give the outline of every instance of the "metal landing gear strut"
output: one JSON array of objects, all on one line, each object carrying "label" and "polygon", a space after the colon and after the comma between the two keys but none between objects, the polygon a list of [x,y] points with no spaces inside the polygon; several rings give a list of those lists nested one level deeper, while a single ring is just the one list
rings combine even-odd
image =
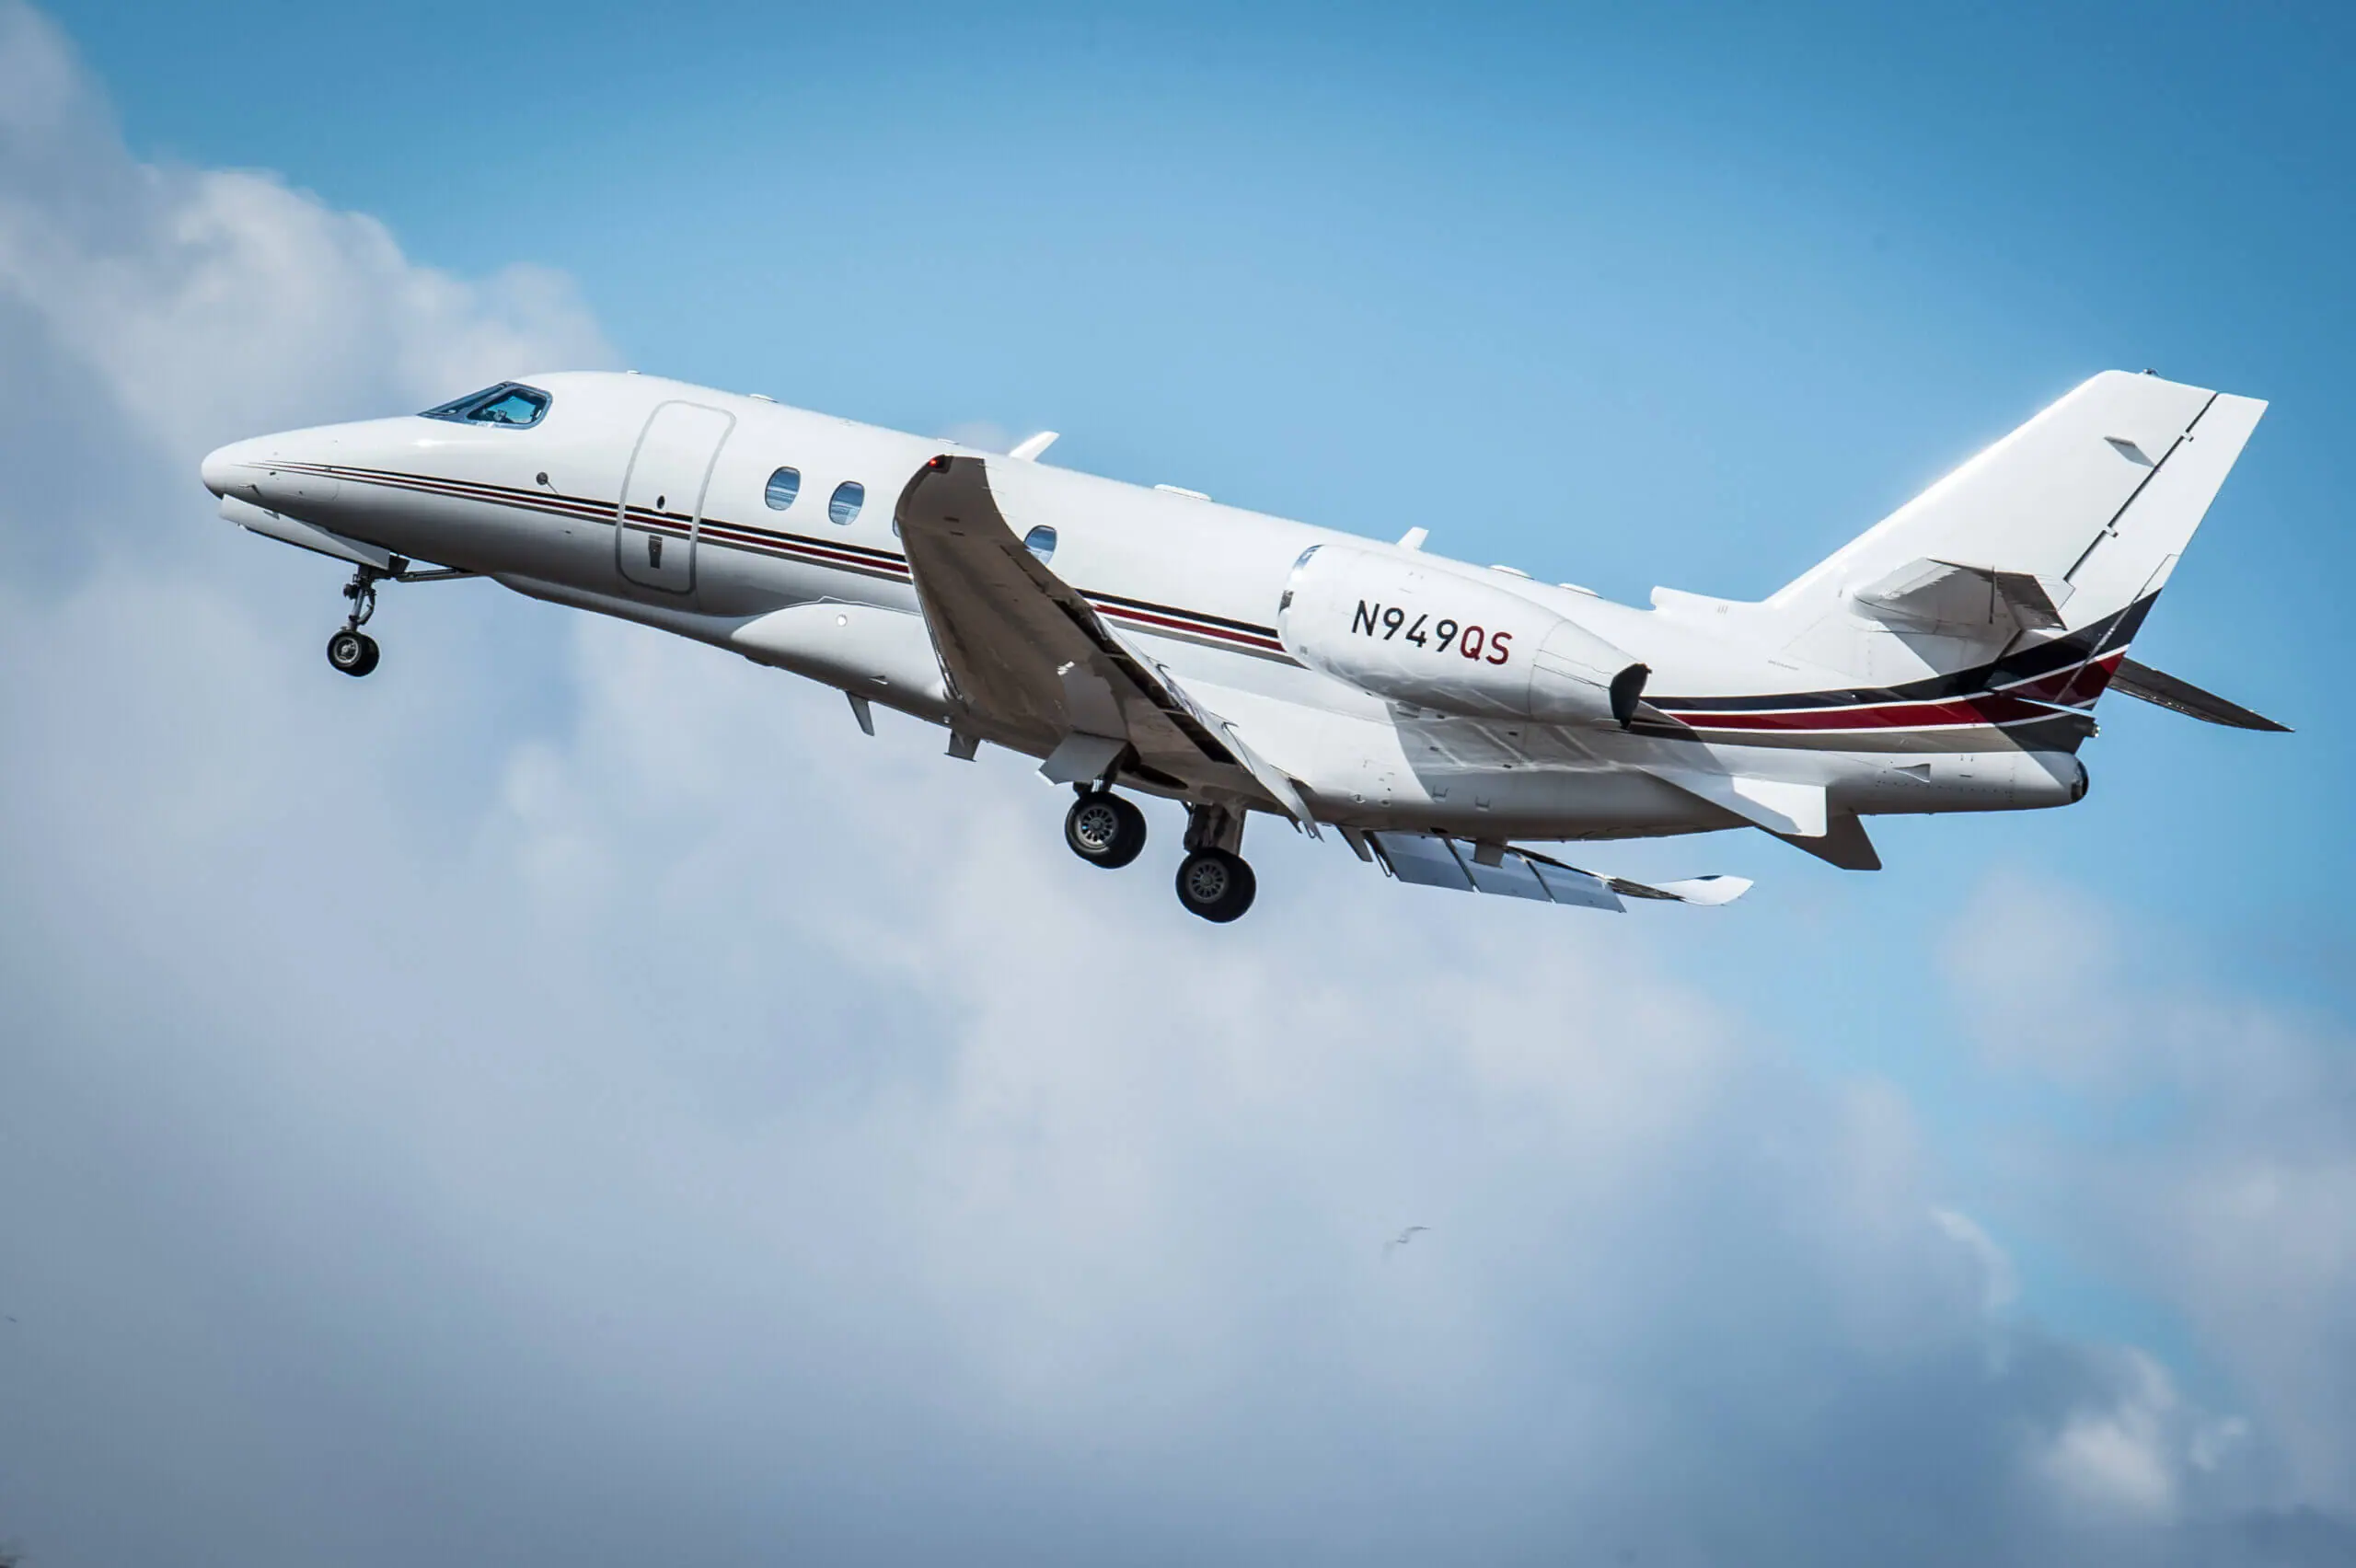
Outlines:
[{"label": "metal landing gear strut", "polygon": [[375,615],[377,582],[387,581],[405,583],[456,580],[479,575],[471,570],[437,568],[413,571],[405,557],[391,556],[386,568],[360,564],[341,592],[352,606],[343,628],[331,636],[326,649],[329,663],[339,672],[356,677],[366,675],[378,666],[380,652],[378,642],[361,629]]},{"label": "metal landing gear strut", "polygon": [[362,565],[341,592],[352,606],[344,627],[329,638],[326,651],[329,663],[341,673],[356,677],[367,675],[378,665],[380,651],[377,642],[361,629],[375,612],[376,581],[386,576],[398,574]]},{"label": "metal landing gear strut", "polygon": [[1243,824],[1243,813],[1222,805],[1190,806],[1185,843],[1189,852],[1176,871],[1175,887],[1181,905],[1192,914],[1215,923],[1232,922],[1250,909],[1256,893],[1256,877],[1239,853]]}]

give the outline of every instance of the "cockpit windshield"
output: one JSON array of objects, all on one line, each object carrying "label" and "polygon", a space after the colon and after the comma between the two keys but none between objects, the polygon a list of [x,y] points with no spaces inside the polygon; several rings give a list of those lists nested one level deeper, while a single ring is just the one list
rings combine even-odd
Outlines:
[{"label": "cockpit windshield", "polygon": [[541,421],[552,400],[545,391],[507,381],[424,411],[422,417],[515,428],[529,427]]}]

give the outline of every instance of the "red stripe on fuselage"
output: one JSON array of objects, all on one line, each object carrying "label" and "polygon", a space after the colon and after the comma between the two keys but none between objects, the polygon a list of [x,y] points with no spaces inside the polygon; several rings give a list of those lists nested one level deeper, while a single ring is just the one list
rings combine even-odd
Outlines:
[{"label": "red stripe on fuselage", "polygon": [[1285,652],[1281,643],[1269,639],[1255,637],[1222,627],[1177,617],[1182,612],[1161,616],[1091,599],[1091,605],[1102,615],[1111,618],[1136,623],[1158,629],[1167,629],[1233,645],[1281,654]]}]

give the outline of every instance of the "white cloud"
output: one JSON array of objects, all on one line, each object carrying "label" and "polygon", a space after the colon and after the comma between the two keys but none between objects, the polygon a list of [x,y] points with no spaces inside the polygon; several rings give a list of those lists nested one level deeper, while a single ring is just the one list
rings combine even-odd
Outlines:
[{"label": "white cloud", "polygon": [[[2014,1071],[2096,1091],[2091,1113],[2138,1129],[2132,1137],[2022,1140],[2023,1171],[2039,1191],[2071,1193],[2072,1243],[2090,1262],[2148,1291],[2181,1312],[2252,1403],[2298,1497],[2344,1509],[2356,1504],[2356,1043],[2332,1023],[2248,999],[2211,995],[2167,967],[2160,952],[2135,957],[2113,914],[2070,890],[2012,873],[1993,880],[1964,915],[1947,960],[1967,996],[2002,988],[2043,1020],[2041,1031],[2001,1003],[1981,1015],[1982,1040],[1992,1058]],[[1968,974],[2036,973],[2038,986],[1996,987],[1962,983]]]},{"label": "white cloud", "polygon": [[54,24],[14,3],[0,8],[0,95],[8,104],[0,136],[0,298],[34,317],[50,340],[84,362],[157,444],[179,455],[243,432],[435,402],[500,375],[608,363],[613,357],[563,277],[523,265],[476,283],[411,263],[376,219],[333,210],[268,174],[136,164],[124,155],[103,103],[87,89]]},{"label": "white cloud", "polygon": [[2177,1500],[2173,1457],[2164,1424],[2177,1403],[2175,1390],[2165,1371],[2146,1356],[2130,1356],[2131,1386],[2106,1408],[2077,1412],[2047,1442],[2039,1460],[2049,1478],[2073,1499],[2093,1509],[2152,1519],[2165,1518],[2173,1512]]},{"label": "white cloud", "polygon": [[1982,1309],[1992,1313],[2012,1305],[2019,1296],[2018,1277],[2010,1259],[1977,1222],[1962,1212],[1948,1208],[1934,1209],[1931,1216],[1941,1231],[1963,1248],[1969,1256],[1981,1280],[1980,1294]]}]

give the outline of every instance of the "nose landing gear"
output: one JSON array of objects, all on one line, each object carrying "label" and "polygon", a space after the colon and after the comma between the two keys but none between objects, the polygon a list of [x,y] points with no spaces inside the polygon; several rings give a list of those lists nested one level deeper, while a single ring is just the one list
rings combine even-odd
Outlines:
[{"label": "nose landing gear", "polygon": [[411,570],[409,559],[395,554],[385,568],[361,564],[341,592],[352,606],[344,627],[330,638],[326,648],[329,664],[340,672],[356,677],[368,675],[379,663],[380,651],[375,640],[361,629],[372,617],[375,608],[377,583],[384,581],[407,583],[459,580],[479,575],[472,570],[445,568]]},{"label": "nose landing gear", "polygon": [[398,575],[398,568],[388,573],[364,565],[357,568],[351,582],[342,589],[343,596],[352,605],[345,627],[331,637],[327,646],[328,662],[340,672],[356,677],[367,675],[377,666],[381,651],[375,640],[360,629],[373,616],[375,605],[375,583],[382,576]]},{"label": "nose landing gear", "polygon": [[374,639],[355,629],[345,628],[334,633],[327,646],[327,656],[331,665],[341,673],[357,677],[366,675],[377,666],[381,651]]}]

